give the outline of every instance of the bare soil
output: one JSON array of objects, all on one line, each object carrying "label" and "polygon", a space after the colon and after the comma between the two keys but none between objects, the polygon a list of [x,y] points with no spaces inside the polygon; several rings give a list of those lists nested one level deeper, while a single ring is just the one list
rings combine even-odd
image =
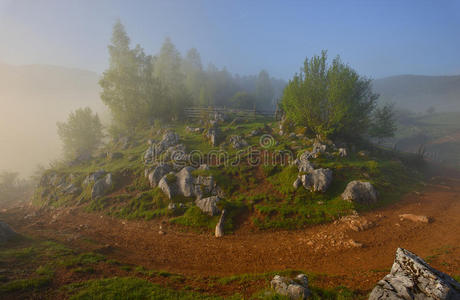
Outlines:
[{"label": "bare soil", "polygon": [[[11,225],[18,232],[29,236],[55,240],[77,249],[103,252],[107,257],[128,263],[144,266],[149,269],[162,270],[192,276],[223,276],[247,273],[258,273],[288,269],[301,270],[318,274],[328,274],[326,282],[321,282],[324,287],[343,285],[356,290],[369,291],[391,268],[396,248],[403,247],[426,259],[434,267],[451,275],[460,275],[460,177],[450,173],[455,176],[432,178],[422,190],[405,195],[401,201],[378,210],[326,224],[295,231],[257,231],[249,224],[242,223],[233,234],[217,239],[209,232],[196,232],[161,220],[143,221],[127,221],[93,213],[87,214],[76,208],[37,212],[34,216],[30,208],[11,208],[0,213],[0,218]],[[400,214],[424,215],[430,217],[431,223],[400,220]]]}]

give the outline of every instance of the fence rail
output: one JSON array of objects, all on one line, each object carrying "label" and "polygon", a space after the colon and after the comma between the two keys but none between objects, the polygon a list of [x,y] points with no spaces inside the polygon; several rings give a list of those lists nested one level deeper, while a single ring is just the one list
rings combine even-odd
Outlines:
[{"label": "fence rail", "polygon": [[258,116],[271,117],[275,117],[275,111],[264,110],[248,109],[237,109],[222,107],[201,107],[198,106],[194,107],[188,107],[183,109],[187,118],[192,119],[197,119],[202,117],[205,115],[220,113],[223,114],[233,114],[244,117],[253,119]]}]

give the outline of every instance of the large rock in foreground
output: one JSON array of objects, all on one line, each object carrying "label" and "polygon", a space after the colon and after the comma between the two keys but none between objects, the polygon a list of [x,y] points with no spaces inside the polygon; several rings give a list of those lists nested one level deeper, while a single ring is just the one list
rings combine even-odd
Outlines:
[{"label": "large rock in foreground", "polygon": [[460,284],[446,274],[432,268],[423,260],[409,251],[398,247],[396,253],[396,257],[390,273],[377,283],[376,287],[372,291],[368,300],[393,299],[434,299],[438,300],[451,299],[460,299]]},{"label": "large rock in foreground", "polygon": [[374,203],[377,201],[377,193],[375,189],[370,182],[356,181],[351,181],[347,186],[345,190],[342,194],[342,199],[349,201],[355,202],[361,204],[366,204],[366,205]]},{"label": "large rock in foreground", "polygon": [[9,225],[1,221],[0,222],[0,243],[2,243],[6,242],[10,239],[17,235]]},{"label": "large rock in foreground", "polygon": [[304,274],[299,274],[294,280],[284,277],[277,275],[272,279],[271,284],[272,289],[278,294],[289,297],[291,299],[306,299],[309,297],[308,280],[307,276]]}]

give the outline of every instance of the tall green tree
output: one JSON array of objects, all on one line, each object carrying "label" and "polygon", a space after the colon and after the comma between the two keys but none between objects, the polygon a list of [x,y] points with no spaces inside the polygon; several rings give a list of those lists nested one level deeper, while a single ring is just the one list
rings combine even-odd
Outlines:
[{"label": "tall green tree", "polygon": [[113,28],[111,43],[108,47],[110,57],[109,60],[109,67],[104,73],[99,83],[102,88],[101,98],[103,103],[107,105],[111,113],[113,120],[113,127],[118,131],[126,133],[131,131],[138,126],[144,124],[150,118],[149,113],[149,108],[154,100],[154,95],[159,86],[153,82],[152,71],[152,58],[144,53],[142,48],[138,45],[133,49],[130,48],[130,40],[121,22],[117,21]]},{"label": "tall green tree", "polygon": [[159,54],[156,58],[154,64],[154,75],[159,81],[164,90],[163,96],[168,100],[169,110],[165,112],[167,117],[171,119],[177,119],[182,115],[184,107],[191,104],[191,98],[185,86],[185,77],[181,67],[182,59],[179,52],[169,38],[166,38],[162,46]]},{"label": "tall green tree", "polygon": [[200,54],[195,48],[191,48],[187,53],[185,57],[182,61],[182,70],[185,76],[185,86],[187,90],[191,96],[194,104],[199,104],[199,102],[201,91],[204,87],[204,80],[205,80]]},{"label": "tall green tree", "polygon": [[256,86],[257,108],[266,110],[270,109],[273,105],[274,92],[269,74],[266,70],[261,70],[257,78]]},{"label": "tall green tree", "polygon": [[286,114],[287,118],[305,127],[320,138],[326,138],[340,136],[344,138],[351,138],[360,137],[368,131],[371,119],[371,113],[375,106],[378,95],[373,93],[371,89],[371,81],[361,76],[349,66],[341,62],[339,57],[335,58],[329,66],[327,62],[327,53],[323,50],[321,56],[316,56],[305,60],[302,71],[290,80],[284,91],[281,103],[282,108]]},{"label": "tall green tree", "polygon": [[378,140],[378,143],[381,143],[382,140],[386,138],[393,137],[397,129],[395,118],[395,112],[393,104],[384,104],[384,105],[377,107],[373,113],[372,123],[369,132],[370,135]]},{"label": "tall green tree", "polygon": [[71,112],[68,117],[67,122],[58,122],[57,124],[58,134],[63,144],[64,153],[67,159],[71,159],[89,157],[101,144],[103,136],[101,123],[97,114],[94,114],[89,107],[77,109],[75,112]]}]

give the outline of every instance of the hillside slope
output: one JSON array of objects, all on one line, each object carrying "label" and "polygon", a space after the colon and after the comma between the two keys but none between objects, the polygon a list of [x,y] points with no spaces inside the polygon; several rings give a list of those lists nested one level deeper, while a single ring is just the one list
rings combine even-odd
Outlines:
[{"label": "hillside slope", "polygon": [[435,107],[436,111],[460,111],[460,75],[454,76],[432,76],[410,75],[402,75],[398,76],[393,76],[374,80],[373,85],[374,91],[380,94],[380,100],[396,103],[398,107],[408,109],[417,112],[424,112],[431,106]]},{"label": "hillside slope", "polygon": [[[82,106],[89,106],[98,111],[103,111],[103,105],[99,98],[98,74],[93,72],[54,66],[40,65],[16,66],[0,64],[0,105],[2,109],[0,113],[0,158],[0,170],[14,170],[28,176],[38,163],[45,164],[59,156],[60,146],[56,131],[56,122],[64,120],[70,111]],[[17,153],[28,153],[21,155]]]}]

